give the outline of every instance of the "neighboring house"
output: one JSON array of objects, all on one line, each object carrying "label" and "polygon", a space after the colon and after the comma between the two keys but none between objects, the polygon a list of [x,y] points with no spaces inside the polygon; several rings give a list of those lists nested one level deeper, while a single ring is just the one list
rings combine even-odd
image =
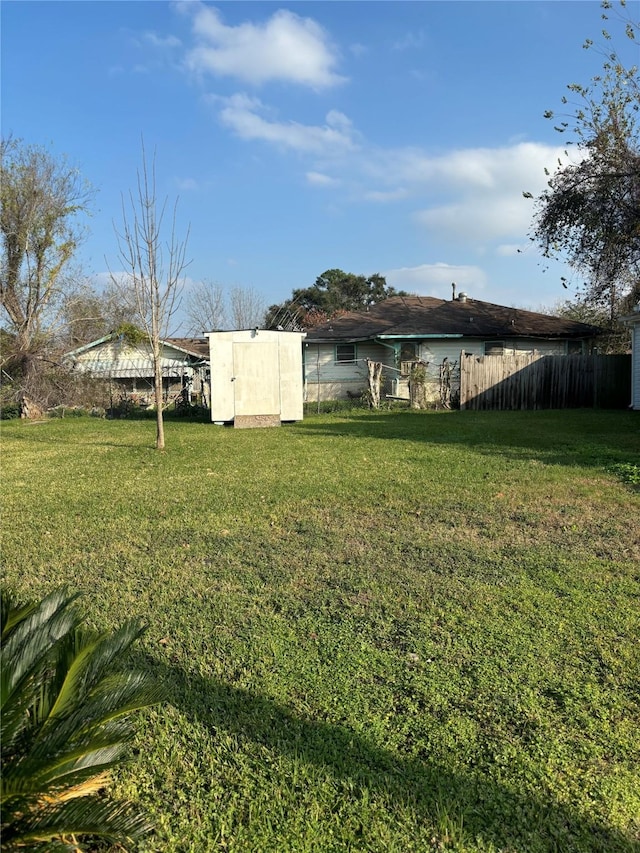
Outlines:
[{"label": "neighboring house", "polygon": [[632,357],[631,378],[631,401],[630,408],[640,411],[640,303],[635,306],[634,313],[622,318],[623,322],[630,327],[631,335],[631,353]]},{"label": "neighboring house", "polygon": [[[108,335],[65,354],[62,360],[75,370],[90,374],[94,378],[108,381],[116,393],[135,396],[142,404],[153,402],[154,374],[150,343],[146,339],[134,343],[121,336]],[[207,408],[209,404],[209,345],[205,338],[169,338],[162,341],[161,360],[164,398],[169,400],[184,392],[189,400],[200,400]]]},{"label": "neighboring house", "polygon": [[474,355],[506,355],[517,353],[544,355],[588,354],[599,330],[592,326],[570,320],[474,300],[461,293],[456,299],[446,300],[428,297],[392,297],[363,311],[345,313],[328,322],[308,330],[304,347],[304,368],[305,396],[306,401],[328,400],[357,395],[367,388],[367,360],[383,363],[386,395],[407,399],[409,395],[409,376],[416,361],[426,365],[428,397],[437,400],[444,370],[448,381],[456,382],[462,352]]}]

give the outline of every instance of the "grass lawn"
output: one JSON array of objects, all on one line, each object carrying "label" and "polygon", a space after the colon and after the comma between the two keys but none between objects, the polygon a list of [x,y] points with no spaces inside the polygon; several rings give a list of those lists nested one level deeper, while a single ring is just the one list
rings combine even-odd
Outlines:
[{"label": "grass lawn", "polygon": [[458,851],[515,853],[640,851],[640,416],[631,412],[373,412],[356,409],[270,430],[233,430],[202,423],[167,422],[167,453],[153,450],[154,422],[78,419],[2,423],[2,556],[4,580],[24,596],[35,597],[63,583],[84,591],[89,622],[102,629],[141,614],[150,626],[136,654],[167,683],[171,700],[140,718],[134,760],[116,779],[117,793],[141,801],[156,819],[157,830],[140,851],[279,853]]}]

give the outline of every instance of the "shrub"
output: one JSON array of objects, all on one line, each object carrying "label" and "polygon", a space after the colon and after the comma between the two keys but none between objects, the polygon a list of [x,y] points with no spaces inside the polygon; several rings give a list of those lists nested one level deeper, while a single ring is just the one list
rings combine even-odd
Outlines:
[{"label": "shrub", "polygon": [[20,418],[20,405],[16,402],[5,402],[0,405],[0,419],[7,420]]},{"label": "shrub", "polygon": [[51,418],[75,418],[88,416],[89,412],[81,406],[69,406],[59,405],[47,411],[47,416]]},{"label": "shrub", "polygon": [[105,838],[116,844],[129,844],[151,828],[147,819],[131,803],[111,800],[104,792],[112,768],[122,759],[132,734],[131,713],[162,700],[162,689],[146,672],[130,668],[119,671],[116,667],[144,629],[136,620],[130,620],[113,634],[98,634],[81,627],[82,616],[74,595],[62,588],[33,604],[17,604],[4,589],[1,598],[1,754],[3,770],[0,798],[2,809],[2,850],[80,851],[86,849],[81,839]]}]

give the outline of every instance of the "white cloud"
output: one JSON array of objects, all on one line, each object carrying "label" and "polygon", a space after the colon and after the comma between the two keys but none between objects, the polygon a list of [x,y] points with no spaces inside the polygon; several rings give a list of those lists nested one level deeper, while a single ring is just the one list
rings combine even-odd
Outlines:
[{"label": "white cloud", "polygon": [[108,271],[101,271],[90,276],[90,281],[93,287],[100,293],[114,286],[118,288],[129,289],[133,287],[132,277],[130,272],[119,270]]},{"label": "white cloud", "polygon": [[388,284],[396,288],[420,295],[434,296],[440,298],[452,282],[456,283],[458,292],[464,290],[472,294],[482,290],[486,287],[487,279],[485,272],[479,267],[468,265],[455,265],[439,262],[432,264],[424,264],[414,267],[404,267],[385,271],[384,275]]},{"label": "white cloud", "polygon": [[177,186],[180,191],[193,191],[199,189],[199,184],[195,179],[191,178],[176,179]]},{"label": "white cloud", "polygon": [[[523,190],[538,195],[546,185],[545,167],[552,167],[563,154],[562,148],[531,142],[493,148],[460,149],[434,156],[415,148],[373,152],[364,170],[379,183],[388,182],[394,189],[387,194],[392,198],[400,185],[416,198],[434,199],[430,204],[414,213],[414,221],[441,239],[480,241],[524,239],[531,224],[533,208],[530,200],[523,198]],[[384,199],[384,191],[378,189],[378,196]],[[369,190],[368,198],[376,198]]]},{"label": "white cloud", "polygon": [[337,153],[352,151],[356,147],[350,122],[343,114],[333,111],[327,114],[324,126],[305,125],[295,122],[281,122],[266,118],[260,114],[268,111],[258,99],[242,94],[237,94],[227,98],[212,96],[209,100],[213,103],[222,105],[219,115],[222,123],[243,139],[265,141],[289,149],[314,155],[331,156]]},{"label": "white cloud", "polygon": [[208,97],[218,110],[221,123],[242,139],[261,141],[309,158],[305,179],[311,186],[348,187],[349,191],[343,198],[378,204],[414,201],[413,221],[430,236],[445,242],[461,242],[476,252],[491,251],[506,256],[516,251],[509,246],[525,242],[533,217],[533,204],[522,196],[525,190],[536,196],[545,188],[548,178],[544,168],[553,170],[564,154],[563,148],[534,142],[518,142],[493,148],[460,148],[436,154],[414,146],[386,149],[367,143],[356,130],[348,116],[336,110],[328,111],[323,124],[307,124],[282,120],[257,98],[239,93],[226,98],[213,95]]},{"label": "white cloud", "polygon": [[340,184],[339,180],[322,173],[314,171],[308,171],[306,175],[307,182],[311,185],[315,186],[326,187],[336,186]]},{"label": "white cloud", "polygon": [[165,37],[157,35],[155,32],[150,31],[145,33],[144,34],[144,39],[155,47],[162,48],[180,47],[182,43],[178,37],[171,35]]},{"label": "white cloud", "polygon": [[443,239],[463,239],[474,242],[490,241],[508,236],[518,237],[526,235],[531,221],[532,208],[530,203],[514,190],[511,194],[507,193],[470,195],[449,204],[437,206],[417,212],[414,217],[416,222],[424,226],[433,234]]},{"label": "white cloud", "polygon": [[334,71],[339,59],[326,31],[316,22],[285,9],[278,10],[265,22],[257,23],[247,22],[234,26],[225,25],[218,10],[201,2],[179,4],[178,9],[191,16],[193,33],[197,44],[187,52],[185,61],[188,68],[195,73],[234,77],[254,85],[260,85],[269,81],[284,81],[319,89],[331,87],[345,80]]},{"label": "white cloud", "polygon": [[408,197],[409,191],[402,187],[400,187],[395,189],[386,191],[381,191],[371,190],[364,193],[363,198],[368,201],[385,203],[404,199]]},{"label": "white cloud", "polygon": [[515,145],[492,148],[455,149],[444,154],[432,155],[422,149],[408,146],[400,149],[372,150],[366,166],[372,177],[391,183],[410,183],[414,185],[428,185],[431,189],[444,188],[449,190],[457,188],[468,194],[475,191],[494,191],[517,186],[520,193],[525,189],[535,193],[542,189],[547,179],[543,168],[554,165],[563,154],[563,148],[536,143],[520,143]]}]

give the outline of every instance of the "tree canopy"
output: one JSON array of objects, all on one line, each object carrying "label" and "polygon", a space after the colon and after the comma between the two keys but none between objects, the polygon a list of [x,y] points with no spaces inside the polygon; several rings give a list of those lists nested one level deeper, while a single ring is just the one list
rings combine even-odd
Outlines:
[{"label": "tree canopy", "polygon": [[[560,163],[549,179],[547,189],[537,198],[532,238],[541,248],[546,258],[562,256],[586,279],[583,297],[595,305],[606,306],[612,319],[631,302],[640,300],[640,142],[638,132],[638,113],[640,109],[640,90],[637,66],[624,67],[617,50],[604,50],[603,73],[594,77],[588,85],[570,84],[568,90],[579,99],[568,116],[554,126],[558,132],[572,136],[569,144],[577,143],[572,160]],[[621,13],[615,21],[624,26],[624,36],[636,45],[638,24]],[[604,2],[602,18],[608,21],[612,3]],[[611,41],[611,34],[604,28],[602,33],[606,43]],[[594,41],[587,40],[585,49],[594,49]],[[554,112],[547,111],[546,118],[555,119]],[[563,97],[563,104],[569,104],[569,98]]]},{"label": "tree canopy", "polygon": [[291,298],[279,305],[270,306],[266,324],[274,326],[281,325],[285,328],[307,328],[346,311],[363,310],[394,295],[406,295],[405,291],[398,291],[387,284],[385,278],[377,273],[369,276],[347,273],[340,269],[330,269],[318,276],[314,284],[305,288],[294,289]]},{"label": "tree canopy", "polygon": [[88,212],[92,191],[79,172],[62,157],[54,157],[47,149],[10,138],[0,142],[0,228],[1,250],[0,299],[7,323],[6,328],[13,342],[11,357],[13,368],[20,370],[27,380],[35,368],[35,359],[45,345],[53,324],[55,309],[74,284],[65,276],[82,235],[82,219]]}]

